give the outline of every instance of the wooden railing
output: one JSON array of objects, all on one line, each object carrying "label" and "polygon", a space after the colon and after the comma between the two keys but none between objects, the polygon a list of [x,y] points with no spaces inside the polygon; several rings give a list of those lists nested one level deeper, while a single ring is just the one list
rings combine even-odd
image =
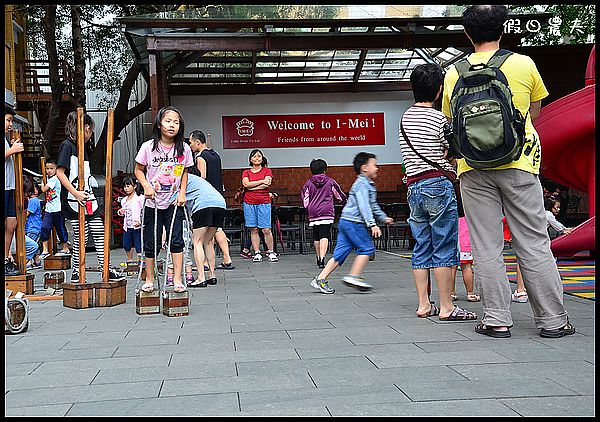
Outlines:
[{"label": "wooden railing", "polygon": [[[17,72],[16,76],[17,88],[17,94],[50,94],[51,90],[49,74],[49,62],[42,60],[20,60],[16,62]],[[63,94],[73,95],[73,72],[69,64],[63,60],[59,60],[59,77],[64,85]]]}]

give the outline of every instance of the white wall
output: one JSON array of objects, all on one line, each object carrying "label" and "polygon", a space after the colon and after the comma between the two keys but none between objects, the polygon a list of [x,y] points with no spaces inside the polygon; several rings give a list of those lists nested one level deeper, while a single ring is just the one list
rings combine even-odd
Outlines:
[{"label": "white wall", "polygon": [[398,164],[402,162],[398,141],[398,127],[400,117],[413,102],[412,92],[395,91],[391,92],[308,94],[237,95],[209,96],[173,96],[170,103],[181,111],[185,123],[186,137],[193,130],[198,129],[211,134],[212,147],[222,156],[223,168],[239,168],[248,166],[248,155],[251,149],[229,149],[223,152],[222,137],[222,116],[233,115],[293,114],[375,112],[384,112],[386,144],[377,146],[362,146],[295,148],[262,148],[269,161],[269,167],[307,167],[312,158],[321,158],[327,161],[329,166],[350,165],[355,154],[361,151],[366,151],[376,154],[379,164]]}]

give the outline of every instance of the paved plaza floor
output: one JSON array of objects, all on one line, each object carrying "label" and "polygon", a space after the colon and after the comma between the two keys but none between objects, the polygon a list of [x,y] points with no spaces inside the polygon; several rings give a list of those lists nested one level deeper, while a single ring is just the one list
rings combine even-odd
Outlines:
[{"label": "paved plaza floor", "polygon": [[[416,293],[408,259],[378,250],[376,260],[368,264],[364,277],[375,286],[371,292],[357,292],[339,281],[350,263],[335,272],[329,282],[336,292],[327,296],[309,286],[312,277],[318,273],[313,255],[282,254],[278,263],[256,263],[234,256],[235,270],[217,270],[218,285],[190,290],[190,316],[173,318],[161,315],[138,316],[135,311],[135,277],[128,278],[127,303],[114,307],[76,310],[64,307],[61,300],[30,301],[30,329],[21,335],[5,336],[5,415],[39,416],[144,415],[299,415],[322,416],[412,415],[595,416],[595,301],[564,295],[566,307],[577,334],[560,339],[542,339],[534,327],[530,304],[512,303],[514,326],[511,339],[495,339],[474,333],[475,322],[443,322],[434,317],[422,319],[415,317]],[[466,303],[464,286],[459,274],[457,281],[458,305],[481,314],[481,303]],[[123,250],[112,251],[112,263],[124,261]],[[87,263],[95,266],[95,253],[89,253]],[[40,285],[43,271],[37,270],[35,283]],[[90,273],[87,280],[94,281],[100,274]],[[432,299],[438,301],[435,285]]]}]

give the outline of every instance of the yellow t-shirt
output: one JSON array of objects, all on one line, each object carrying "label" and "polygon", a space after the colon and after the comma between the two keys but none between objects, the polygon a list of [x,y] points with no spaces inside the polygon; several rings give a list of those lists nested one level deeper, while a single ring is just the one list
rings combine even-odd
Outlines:
[{"label": "yellow t-shirt", "polygon": [[[541,100],[549,95],[535,64],[531,58],[514,52],[502,65],[500,69],[506,75],[513,97],[513,101],[516,106],[526,118],[525,132],[526,138],[522,153],[518,159],[493,169],[500,169],[517,168],[535,174],[539,174],[541,158],[541,146],[538,135],[532,123],[530,114],[528,113],[531,103]],[[447,117],[451,117],[450,102],[450,97],[458,78],[458,73],[455,66],[451,66],[446,73],[443,92],[442,111]],[[486,63],[496,51],[472,53],[467,60],[472,64]],[[462,159],[457,159],[458,166],[457,171],[458,175],[473,169]]]}]

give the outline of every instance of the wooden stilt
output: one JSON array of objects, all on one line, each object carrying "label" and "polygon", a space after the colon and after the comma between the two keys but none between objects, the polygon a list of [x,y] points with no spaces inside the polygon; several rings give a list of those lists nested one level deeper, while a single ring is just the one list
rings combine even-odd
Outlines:
[{"label": "wooden stilt", "polygon": [[102,307],[107,306],[109,307],[121,304],[126,302],[126,280],[118,281],[111,281],[109,276],[110,260],[110,235],[112,211],[112,160],[114,129],[114,110],[109,108],[107,114],[107,135],[106,146],[107,150],[106,157],[105,199],[104,204],[105,208],[104,217],[104,261],[102,271],[102,282],[95,283],[94,306]]},{"label": "wooden stilt", "polygon": [[135,293],[136,297],[136,313],[140,315],[156,314],[160,314],[160,308],[161,300],[160,293],[157,289],[151,292],[145,292],[137,288]]},{"label": "wooden stilt", "polygon": [[[14,159],[15,181],[15,206],[17,222],[17,227],[15,233],[16,263],[20,274],[13,276],[5,276],[5,290],[10,290],[16,294],[20,291],[26,294],[32,294],[34,290],[33,283],[34,275],[26,273],[26,249],[25,234],[26,212],[24,205],[23,180],[23,176],[22,153],[17,153],[13,155]],[[21,142],[21,134],[19,130],[13,130],[11,133],[11,144],[15,142]]]},{"label": "wooden stilt", "polygon": [[163,314],[172,317],[185,316],[189,315],[189,291],[180,292],[168,291],[163,291],[162,298]]},{"label": "wooden stilt", "polygon": [[[79,246],[79,278],[77,282],[63,283],[63,306],[78,309],[88,308],[93,307],[94,291],[94,283],[86,283],[85,250],[85,208],[79,203],[78,212]],[[78,159],[78,190],[83,192],[85,185],[84,162],[84,147],[85,141],[84,136],[84,113],[82,107],[77,107],[77,137]]]},{"label": "wooden stilt", "polygon": [[59,271],[45,272],[43,276],[43,284],[44,288],[51,287],[55,289],[62,289],[64,283],[66,279],[66,274],[64,270]]}]

